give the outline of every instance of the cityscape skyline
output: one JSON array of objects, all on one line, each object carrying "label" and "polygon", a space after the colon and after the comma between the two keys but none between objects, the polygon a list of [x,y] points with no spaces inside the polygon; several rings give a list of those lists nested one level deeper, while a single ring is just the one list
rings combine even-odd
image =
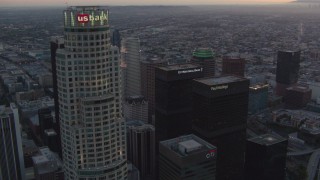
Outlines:
[{"label": "cityscape skyline", "polygon": [[[0,142],[0,153],[7,152],[6,159],[0,158],[0,179],[7,180],[10,173],[2,174],[5,168],[14,165],[8,159],[23,157],[18,164],[26,169],[19,174],[27,180],[53,178],[52,180],[119,180],[188,180],[201,179],[224,180],[258,180],[270,179],[303,180],[320,178],[320,30],[320,3],[292,3],[277,5],[161,6],[95,6],[94,2],[86,6],[76,6],[68,1],[65,7],[5,8],[0,8],[0,89],[0,132],[6,132]],[[15,145],[22,147],[22,152],[14,153]],[[10,113],[2,117],[1,106]],[[5,136],[20,132],[11,138]],[[262,153],[261,148],[268,152]]]}]

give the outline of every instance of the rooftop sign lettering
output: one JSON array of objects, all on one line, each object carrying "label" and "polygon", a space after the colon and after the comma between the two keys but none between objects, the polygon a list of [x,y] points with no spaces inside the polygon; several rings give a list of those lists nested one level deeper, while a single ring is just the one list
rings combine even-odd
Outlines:
[{"label": "rooftop sign lettering", "polygon": [[86,23],[90,21],[102,21],[107,20],[107,18],[106,14],[93,16],[88,14],[78,14],[77,17],[78,22],[81,23]]},{"label": "rooftop sign lettering", "polygon": [[178,74],[182,74],[191,73],[198,72],[202,72],[203,68],[198,68],[196,69],[184,70],[178,71]]},{"label": "rooftop sign lettering", "polygon": [[228,89],[228,85],[220,85],[222,86],[217,86],[211,87],[212,92],[213,91],[218,90],[223,90]]}]

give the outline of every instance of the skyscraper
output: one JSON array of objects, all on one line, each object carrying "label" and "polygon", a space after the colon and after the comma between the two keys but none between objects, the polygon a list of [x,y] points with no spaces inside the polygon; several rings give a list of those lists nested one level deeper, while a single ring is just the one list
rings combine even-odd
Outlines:
[{"label": "skyscraper", "polygon": [[267,84],[257,84],[249,87],[249,101],[248,112],[250,112],[252,114],[256,113],[268,107],[268,91],[269,85]]},{"label": "skyscraper", "polygon": [[141,61],[141,87],[142,95],[147,99],[148,103],[148,115],[149,123],[151,123],[152,119],[153,114],[154,116],[155,110],[155,68],[163,66],[167,64],[167,62],[157,57],[151,57],[153,58],[148,58],[145,60]]},{"label": "skyscraper", "polygon": [[140,59],[140,42],[139,38],[125,38],[127,39],[123,39],[121,53],[122,59],[127,66],[126,67],[125,71],[126,71],[125,75],[125,79],[123,79],[123,80],[125,84],[124,91],[125,96],[141,95],[141,80]]},{"label": "skyscraper", "polygon": [[216,170],[217,148],[209,143],[198,137],[192,134],[191,134],[160,142],[159,149],[160,153],[159,162],[159,180],[195,180],[197,179],[202,180],[216,180]]},{"label": "skyscraper", "polygon": [[155,130],[153,126],[144,122],[135,120],[131,120],[127,122],[127,138],[128,150],[127,148],[128,156],[128,160],[130,161],[139,169],[140,173],[141,180],[155,180]]},{"label": "skyscraper", "polygon": [[215,74],[215,54],[214,54],[212,49],[208,48],[198,48],[193,51],[193,56],[191,60],[191,62],[196,63],[199,65],[201,65],[203,68],[204,77],[208,77],[216,75]]},{"label": "skyscraper", "polygon": [[50,45],[51,57],[52,79],[53,77],[53,93],[55,108],[55,126],[54,128],[57,134],[57,136],[58,144],[57,144],[59,151],[59,155],[62,159],[61,141],[60,126],[59,106],[58,86],[57,77],[56,58],[58,48],[59,49],[63,49],[64,47],[64,38],[59,36],[57,37],[51,37]]},{"label": "skyscraper", "polygon": [[294,109],[300,109],[307,106],[306,105],[311,101],[312,90],[307,87],[301,86],[293,86],[288,88],[287,87],[285,95],[283,99],[287,108]]},{"label": "skyscraper", "polygon": [[45,133],[43,132],[47,129],[49,129],[53,128],[53,118],[51,114],[51,110],[48,108],[42,108],[38,110],[39,123],[40,129],[40,133],[42,140],[43,140]]},{"label": "skyscraper", "polygon": [[270,179],[277,180],[284,180],[285,178],[286,159],[287,147],[288,142],[286,139],[270,134],[267,134],[256,137],[247,140],[246,150],[245,177],[246,180],[272,180]]},{"label": "skyscraper", "polygon": [[69,7],[64,12],[64,31],[65,49],[58,49],[56,62],[58,86],[59,98],[61,135],[62,143],[64,167],[65,179],[77,179],[86,180],[94,178],[99,179],[126,179],[127,173],[125,122],[121,116],[120,73],[119,52],[118,48],[110,45],[108,10],[102,7],[82,6],[78,7]]},{"label": "skyscraper", "polygon": [[11,103],[9,109],[4,106],[0,106],[0,153],[1,151],[0,160],[0,179],[7,180],[25,180],[24,165],[24,161],[23,157],[20,127],[18,109],[15,104]]},{"label": "skyscraper", "polygon": [[200,65],[186,64],[182,65],[176,65],[161,67],[156,68],[155,96],[156,103],[155,118],[155,125],[156,131],[157,141],[161,141],[179,136],[190,133],[192,128],[192,79],[199,78],[203,77],[203,69]]},{"label": "skyscraper", "polygon": [[299,77],[300,59],[300,51],[278,51],[277,58],[276,80],[276,94],[284,97],[286,88],[287,88],[297,83]]},{"label": "skyscraper", "polygon": [[245,69],[245,59],[238,56],[232,55],[227,56],[223,57],[222,62],[222,74],[225,75],[235,75],[239,76],[244,77]]},{"label": "skyscraper", "polygon": [[117,46],[120,50],[121,46],[121,38],[120,33],[118,29],[114,29],[112,32],[111,44],[114,46]]},{"label": "skyscraper", "polygon": [[248,109],[249,80],[240,77],[230,76],[223,76],[208,78],[195,79],[193,85],[193,129],[195,134],[215,146],[219,149],[219,154],[217,160],[217,180],[226,180],[243,179],[244,159],[246,136],[246,125]]},{"label": "skyscraper", "polygon": [[144,96],[130,96],[128,97],[127,97],[123,105],[124,112],[124,116],[126,120],[138,120],[148,123],[148,103],[145,99]]},{"label": "skyscraper", "polygon": [[61,142],[58,142],[57,134],[54,129],[46,129],[44,132],[43,143],[46,147],[47,145],[49,149],[54,152],[59,153],[60,149],[57,149],[60,147],[56,145]]}]

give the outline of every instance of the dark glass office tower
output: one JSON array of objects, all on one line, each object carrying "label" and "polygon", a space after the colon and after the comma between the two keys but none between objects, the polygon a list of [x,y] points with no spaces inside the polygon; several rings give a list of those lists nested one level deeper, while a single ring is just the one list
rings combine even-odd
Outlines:
[{"label": "dark glass office tower", "polygon": [[61,142],[58,142],[57,134],[54,129],[47,129],[45,130],[44,131],[44,135],[43,142],[46,147],[47,145],[49,149],[54,152],[59,153],[60,149],[59,150],[57,144]]},{"label": "dark glass office tower", "polygon": [[154,58],[147,58],[147,59],[140,62],[141,68],[140,66],[141,74],[141,94],[147,99],[148,103],[148,122],[152,124],[154,124],[153,119],[155,112],[155,71],[156,67],[159,67],[164,66],[168,63],[166,61],[157,57],[152,57]]},{"label": "dark glass office tower", "polygon": [[312,90],[307,87],[303,86],[293,86],[286,89],[284,98],[283,99],[287,108],[292,109],[300,109],[307,106],[307,104],[311,101],[312,91]]},{"label": "dark glass office tower", "polygon": [[248,108],[249,79],[233,76],[220,76],[218,77],[197,79],[193,81],[193,131],[200,137],[215,146],[219,149],[219,155],[217,159],[217,180],[243,180],[245,146],[246,138],[246,124]]},{"label": "dark glass office tower", "polygon": [[160,142],[159,149],[160,153],[159,164],[159,179],[162,180],[216,180],[216,168],[217,148],[209,143],[198,137],[192,134],[190,135],[182,136],[172,139]]},{"label": "dark glass office tower", "polygon": [[246,161],[245,165],[246,173],[246,180],[285,180],[286,157],[288,140],[271,134],[266,134],[261,136],[255,137],[247,140],[246,151]]},{"label": "dark glass office tower", "polygon": [[140,180],[151,180],[155,179],[155,130],[153,126],[142,121],[135,120],[127,121],[127,148],[128,160],[138,168],[140,172]]},{"label": "dark glass office tower", "polygon": [[181,135],[186,134],[191,132],[192,124],[191,125],[192,117],[192,79],[203,77],[203,70],[201,66],[189,64],[184,64],[182,65],[176,65],[156,68],[155,91],[155,105],[156,109],[155,114],[155,122],[156,134],[158,142],[164,140],[176,137]]},{"label": "dark glass office tower", "polygon": [[120,50],[121,46],[121,40],[120,33],[118,29],[116,29],[112,31],[111,43],[113,46],[117,46]]},{"label": "dark glass office tower", "polygon": [[287,88],[297,83],[299,77],[300,59],[300,51],[278,51],[277,59],[276,80],[277,84],[276,87],[276,91],[277,95],[283,96],[285,93],[286,88]]},{"label": "dark glass office tower", "polygon": [[239,76],[244,77],[245,71],[245,59],[238,56],[234,56],[230,55],[231,56],[227,56],[223,57],[222,62],[222,74],[225,75],[235,75]]},{"label": "dark glass office tower", "polygon": [[54,94],[55,112],[55,117],[57,125],[58,128],[55,128],[55,130],[60,132],[59,121],[59,108],[58,95],[57,78],[56,59],[57,50],[59,49],[63,49],[64,47],[64,41],[63,37],[52,37],[51,40],[50,44],[51,54],[51,64],[52,70],[53,84]]}]

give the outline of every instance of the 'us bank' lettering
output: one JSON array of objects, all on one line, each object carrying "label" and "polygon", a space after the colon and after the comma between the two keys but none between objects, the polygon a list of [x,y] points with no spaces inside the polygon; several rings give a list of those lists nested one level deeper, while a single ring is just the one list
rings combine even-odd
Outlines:
[{"label": "'us bank' lettering", "polygon": [[94,16],[87,14],[78,14],[77,17],[78,22],[81,23],[86,23],[90,21],[102,21],[107,20],[107,18],[106,14],[100,15],[102,16],[96,15],[98,16]]}]

